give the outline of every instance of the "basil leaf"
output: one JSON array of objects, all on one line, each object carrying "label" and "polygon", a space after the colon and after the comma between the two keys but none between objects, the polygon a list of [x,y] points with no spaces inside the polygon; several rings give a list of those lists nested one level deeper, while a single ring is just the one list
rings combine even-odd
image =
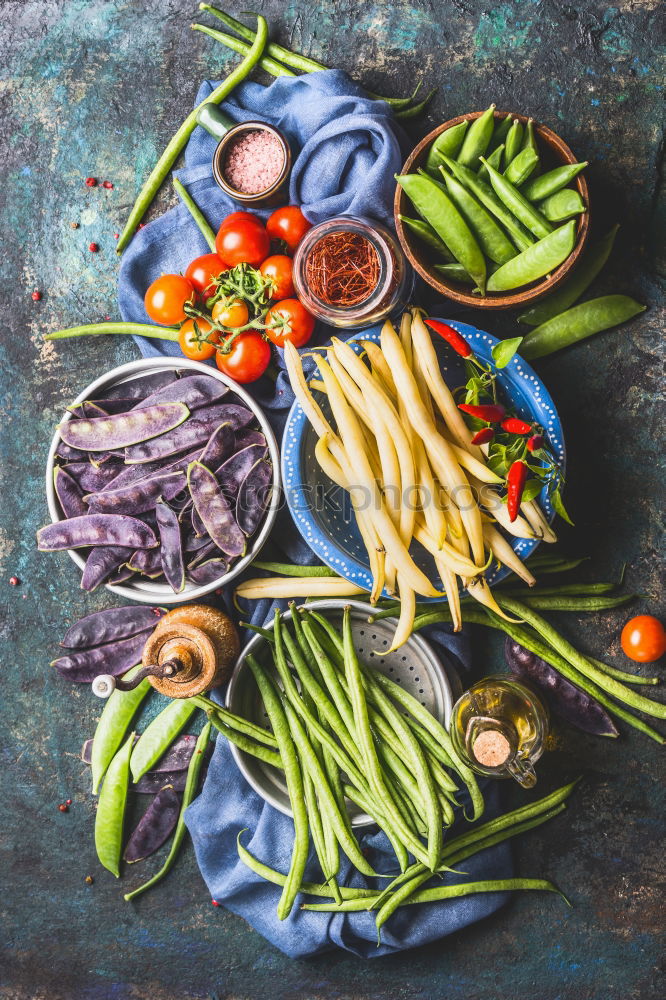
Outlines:
[{"label": "basil leaf", "polygon": [[572,521],[565,508],[562,500],[560,488],[558,487],[551,492],[550,497],[553,507],[557,514],[565,520],[569,524],[573,526],[574,522]]},{"label": "basil leaf", "polygon": [[498,342],[491,350],[492,357],[496,368],[500,369],[505,367],[512,359],[518,350],[524,338],[522,336]]},{"label": "basil leaf", "polygon": [[528,502],[536,498],[540,493],[543,488],[543,484],[539,479],[533,478],[529,478],[525,484],[521,500],[524,502]]}]

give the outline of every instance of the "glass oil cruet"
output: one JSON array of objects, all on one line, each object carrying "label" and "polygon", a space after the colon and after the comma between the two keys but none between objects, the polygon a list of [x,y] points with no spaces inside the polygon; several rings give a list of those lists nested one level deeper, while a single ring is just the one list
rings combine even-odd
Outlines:
[{"label": "glass oil cruet", "polygon": [[537,781],[534,765],[543,752],[548,729],[548,713],[540,698],[524,684],[504,675],[494,675],[483,679],[463,694],[453,707],[451,721],[451,737],[457,751],[466,763],[478,773],[494,777],[512,777],[526,788],[532,787]]}]

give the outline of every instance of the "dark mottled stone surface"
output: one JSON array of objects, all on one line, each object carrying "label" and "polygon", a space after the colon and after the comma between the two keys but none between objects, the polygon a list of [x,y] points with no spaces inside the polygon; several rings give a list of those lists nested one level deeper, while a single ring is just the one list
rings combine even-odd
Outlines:
[{"label": "dark mottled stone surface", "polygon": [[[135,346],[120,339],[44,346],[42,332],[116,313],[114,231],[119,231],[140,181],[191,104],[201,78],[223,74],[235,57],[188,28],[196,5],[167,0],[3,0],[0,20],[2,268],[1,354],[3,467],[0,575],[3,654],[0,739],[3,789],[0,996],[9,1000],[224,1000],[385,1000],[496,1000],[651,1000],[663,996],[663,751],[637,733],[610,743],[560,728],[539,772],[543,792],[581,772],[586,776],[567,813],[516,845],[517,869],[522,874],[551,876],[570,895],[574,909],[537,894],[518,897],[486,922],[418,952],[365,964],[342,953],[294,963],[284,958],[238,918],[211,906],[190,850],[159,889],[127,905],[122,890],[140,881],[134,870],[119,884],[95,862],[92,834],[94,803],[79,745],[92,733],[100,708],[87,689],[66,685],[47,665],[67,624],[84,613],[113,603],[107,594],[84,595],[67,554],[38,555],[33,532],[47,518],[42,472],[53,425],[76,391],[104,370],[136,356]],[[399,94],[419,78],[440,88],[425,118],[411,125],[414,141],[444,117],[489,104],[529,112],[561,132],[581,158],[589,158],[594,229],[622,222],[617,252],[598,289],[629,291],[649,304],[649,311],[630,325],[539,365],[564,420],[569,450],[568,502],[577,527],[561,530],[565,549],[591,555],[590,576],[609,576],[627,562],[627,584],[646,596],[635,607],[658,610],[661,591],[659,556],[662,526],[659,335],[664,330],[660,278],[665,274],[662,160],[664,22],[658,1],[577,4],[546,0],[486,4],[473,0],[361,3],[350,0],[281,3],[269,0],[258,7],[272,18],[274,37],[350,72],[376,90]],[[563,629],[584,647],[621,664],[617,636],[623,613],[583,620],[563,615]],[[499,665],[499,646],[475,636],[478,675]],[[492,333],[516,334],[511,316],[477,318]],[[85,188],[87,174],[113,181],[113,190]],[[153,211],[160,212],[173,198],[167,190]],[[74,800],[68,814],[56,808],[68,796]],[[30,300],[34,287],[43,291],[41,303]]]}]

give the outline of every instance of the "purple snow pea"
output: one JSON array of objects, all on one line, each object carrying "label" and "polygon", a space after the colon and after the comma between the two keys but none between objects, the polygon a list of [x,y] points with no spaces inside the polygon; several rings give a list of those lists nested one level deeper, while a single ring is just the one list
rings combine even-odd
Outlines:
[{"label": "purple snow pea", "polygon": [[115,385],[104,392],[104,399],[128,398],[137,399],[145,398],[149,394],[161,387],[169,384],[177,380],[178,376],[172,369],[157,372],[153,372],[129,379]]},{"label": "purple snow pea", "polygon": [[212,433],[221,423],[229,422],[234,430],[244,426],[254,417],[249,409],[236,404],[220,404],[201,408],[184,425],[151,440],[147,440],[127,448],[125,452],[125,461],[129,464],[142,463],[184,452],[206,444]]},{"label": "purple snow pea", "polygon": [[109,412],[96,402],[87,400],[80,403],[71,405],[66,409],[76,418],[88,418],[109,416]]},{"label": "purple snow pea", "polygon": [[220,556],[208,559],[195,564],[191,564],[187,571],[187,575],[190,581],[201,586],[211,583],[222,578],[227,572],[229,568],[229,562]]},{"label": "purple snow pea", "polygon": [[65,470],[63,466],[56,466],[53,473],[55,492],[64,516],[69,518],[87,514],[86,504],[83,499],[83,493],[78,483]]},{"label": "purple snow pea", "polygon": [[215,475],[223,491],[227,496],[235,501],[239,491],[241,484],[255,463],[264,457],[266,450],[263,445],[250,445],[235,453],[215,470]]},{"label": "purple snow pea", "polygon": [[126,605],[96,612],[86,616],[69,627],[60,643],[64,648],[77,649],[87,648],[130,637],[152,629],[166,612],[161,608],[151,608],[143,606]]},{"label": "purple snow pea", "polygon": [[267,443],[265,435],[260,431],[245,428],[237,432],[234,451],[238,451],[251,445],[262,445],[266,447]]},{"label": "purple snow pea", "polygon": [[140,520],[125,515],[107,514],[88,514],[53,523],[40,528],[37,533],[38,550],[43,551],[55,551],[92,546],[119,545],[134,548],[151,548],[158,545],[157,539],[150,528]]},{"label": "purple snow pea", "polygon": [[135,404],[134,409],[144,408],[155,403],[174,402],[183,402],[191,411],[216,402],[228,392],[228,387],[212,376],[195,374],[184,377],[176,382],[156,390],[147,397]]},{"label": "purple snow pea", "polygon": [[86,559],[80,585],[83,590],[91,592],[104,582],[111,582],[111,578],[120,570],[131,556],[133,549],[122,546],[100,546],[92,549]]},{"label": "purple snow pea", "polygon": [[101,674],[121,675],[141,661],[144,647],[147,640],[147,633],[141,633],[129,638],[73,653],[56,659],[51,664],[68,680],[80,683],[90,682]]},{"label": "purple snow pea", "polygon": [[61,439],[58,443],[55,453],[57,457],[70,461],[80,462],[87,461],[88,457],[86,451],[77,448],[71,447],[64,442],[61,437]]},{"label": "purple snow pea", "polygon": [[192,462],[188,469],[188,484],[195,507],[209,535],[223,553],[234,558],[245,553],[245,537],[236,522],[234,516],[214,474],[199,462]]},{"label": "purple snow pea", "polygon": [[176,513],[164,502],[160,501],[155,505],[160,541],[161,564],[165,577],[175,593],[179,593],[185,588],[185,571],[180,526]]},{"label": "purple snow pea", "polygon": [[249,470],[239,489],[236,505],[236,520],[241,529],[248,537],[255,532],[262,518],[270,500],[272,481],[272,466],[266,459],[260,459]]},{"label": "purple snow pea", "polygon": [[127,562],[128,568],[145,576],[153,580],[162,575],[163,570],[159,547],[151,549],[138,549],[132,553]]},{"label": "purple snow pea", "polygon": [[215,469],[227,459],[235,448],[235,436],[231,422],[226,422],[219,425],[212,433],[205,447],[197,459],[210,469]]},{"label": "purple snow pea", "polygon": [[109,489],[93,494],[88,494],[85,498],[91,512],[100,513],[139,514],[154,507],[160,497],[168,501],[186,487],[186,477],[184,472],[159,473],[113,490]]},{"label": "purple snow pea", "polygon": [[173,787],[167,784],[158,791],[134,830],[126,846],[124,853],[124,860],[129,863],[134,863],[142,860],[151,855],[160,848],[174,830],[180,814],[180,800]]},{"label": "purple snow pea", "polygon": [[169,432],[188,419],[189,409],[183,403],[163,403],[138,410],[101,417],[66,421],[58,427],[62,440],[69,446],[90,451],[101,451],[105,452],[128,447]]},{"label": "purple snow pea", "polygon": [[98,492],[116,478],[118,474],[118,468],[110,465],[104,465],[96,469],[89,461],[68,463],[62,467],[77,483],[84,493]]}]

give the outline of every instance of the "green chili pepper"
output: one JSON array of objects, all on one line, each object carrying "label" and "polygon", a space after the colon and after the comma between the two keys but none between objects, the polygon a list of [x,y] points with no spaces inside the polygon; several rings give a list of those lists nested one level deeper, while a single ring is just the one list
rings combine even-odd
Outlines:
[{"label": "green chili pepper", "polygon": [[444,157],[446,164],[454,175],[502,224],[519,250],[525,250],[535,242],[532,236],[498,198],[491,186],[478,178],[474,171],[462,166],[449,157]]},{"label": "green chili pepper", "polygon": [[[153,688],[146,677],[133,690],[125,691],[115,689],[106,702],[94,734],[91,757],[92,787],[93,794],[97,794],[101,780],[123,739],[131,720],[142,702]],[[126,673],[125,680],[130,679],[143,666],[139,664]]]},{"label": "green chili pepper", "polygon": [[505,153],[504,162],[505,170],[521,150],[524,130],[521,122],[516,119],[512,124],[505,141]]},{"label": "green chili pepper", "polygon": [[588,164],[588,160],[578,163],[562,165],[528,182],[523,190],[525,197],[531,201],[541,201],[563,188],[582,172]]},{"label": "green chili pepper", "polygon": [[493,190],[505,205],[520,222],[537,237],[543,238],[553,231],[552,225],[542,216],[510,181],[496,170],[482,156],[481,161],[487,166]]},{"label": "green chili pepper", "polygon": [[558,222],[565,221],[576,215],[581,214],[587,209],[580,193],[576,190],[566,188],[548,197],[537,205],[538,210],[551,222]]},{"label": "green chili pepper", "polygon": [[129,781],[129,763],[134,737],[133,732],[114,757],[108,767],[99,800],[95,820],[95,844],[98,857],[102,865],[119,878],[124,819]]},{"label": "green chili pepper", "polygon": [[[520,351],[521,355],[527,360],[537,359],[567,347],[599,332],[607,330],[622,324],[644,311],[647,307],[624,295],[609,295],[579,304],[532,329],[523,340]],[[573,227],[574,223],[566,224]]]},{"label": "green chili pepper", "polygon": [[[525,182],[536,167],[539,161],[539,157],[530,146],[523,150],[513,159],[504,172],[504,177],[510,182],[518,187]],[[499,169],[498,165],[493,163],[494,169]]]},{"label": "green chili pepper", "polygon": [[492,138],[494,127],[494,113],[496,105],[492,103],[489,108],[480,115],[477,119],[473,120],[466,134],[460,151],[457,158],[458,162],[464,166],[477,168],[479,158],[485,154]]},{"label": "green chili pepper", "polygon": [[190,718],[197,709],[196,703],[191,699],[173,699],[156,718],[151,721],[138,740],[131,756],[131,769],[133,781],[137,782],[159,759],[165,752]]},{"label": "green chili pepper", "polygon": [[196,203],[178,179],[174,178],[173,184],[176,191],[185,205],[208,245],[210,250],[214,252],[216,249],[215,234]]},{"label": "green chili pepper", "polygon": [[448,174],[444,176],[448,192],[452,200],[468,223],[477,238],[483,252],[493,261],[498,264],[502,264],[516,256],[516,251],[508,238],[492,216],[456,178]]},{"label": "green chili pepper", "polygon": [[[488,284],[488,291],[503,291],[519,287],[531,283],[559,267],[570,254],[573,249],[575,241],[575,222],[568,222],[499,268],[490,278]],[[525,354],[525,340],[521,346],[521,355],[527,359],[540,355]]]},{"label": "green chili pepper", "polygon": [[453,256],[450,252],[448,248],[429,224],[423,220],[415,219],[401,215],[399,215],[400,220],[420,238],[426,245],[435,250],[450,263],[454,260]]},{"label": "green chili pepper", "polygon": [[456,157],[460,150],[469,124],[468,120],[464,120],[441,133],[434,141],[428,151],[425,167],[426,171],[434,177],[438,177],[438,168],[441,164],[444,156]]}]

